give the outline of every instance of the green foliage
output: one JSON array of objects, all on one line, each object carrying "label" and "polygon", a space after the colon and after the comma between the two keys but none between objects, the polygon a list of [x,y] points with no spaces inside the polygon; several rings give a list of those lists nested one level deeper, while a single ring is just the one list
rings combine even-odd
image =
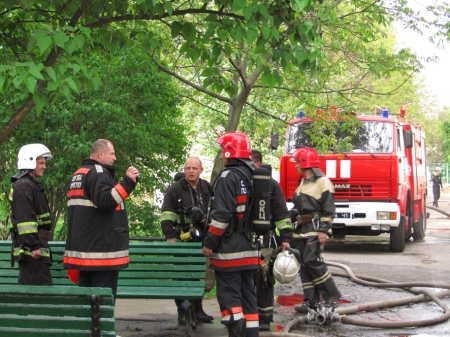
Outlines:
[{"label": "green foliage", "polygon": [[[225,115],[214,116],[204,132],[203,140],[211,141],[218,132],[239,130],[251,132],[255,144],[261,149],[267,144],[271,130],[282,132],[286,124],[275,118],[282,113],[289,116],[300,108],[313,111],[335,105],[346,109],[365,112],[374,108],[366,102],[380,102],[380,95],[391,95],[420,69],[420,61],[407,50],[395,50],[393,39],[389,39],[389,26],[396,18],[410,28],[420,32],[423,25],[435,28],[433,38],[448,37],[448,4],[432,4],[424,9],[425,14],[409,9],[405,0],[381,1],[369,3],[360,0],[336,1],[329,0],[319,1],[305,0],[287,1],[231,0],[186,2],[163,0],[115,1],[93,0],[80,2],[42,1],[0,1],[0,17],[2,48],[0,55],[0,92],[5,94],[5,106],[1,117],[0,143],[4,140],[33,108],[37,117],[62,109],[77,111],[82,108],[85,91],[98,88],[104,75],[99,76],[89,64],[86,55],[104,55],[112,67],[118,58],[104,54],[103,50],[125,51],[136,47],[159,62],[161,67],[195,91],[183,88],[182,95]],[[397,107],[406,100],[392,97],[382,100],[382,105]],[[199,105],[194,105],[194,110],[188,112],[194,119],[184,119],[192,125]],[[379,83],[392,79],[395,84],[384,87]],[[111,113],[119,114],[114,106],[106,106]],[[139,133],[140,129],[130,122],[129,128]],[[155,164],[165,160],[163,156],[155,158]],[[326,139],[323,144],[333,144],[336,140]],[[117,125],[108,129],[117,133]]]},{"label": "green foliage", "polygon": [[444,160],[447,162],[450,162],[450,121],[444,121],[440,126],[440,128],[443,134],[443,141],[442,148]]},{"label": "green foliage", "polygon": [[[140,182],[127,203],[129,207],[131,233],[140,235],[156,233],[159,226],[157,210],[151,204],[155,190],[163,190],[168,182],[173,181],[169,173],[176,171],[185,156],[187,145],[184,134],[184,126],[179,123],[180,114],[170,77],[160,72],[140,56],[139,51],[129,49],[125,51],[115,52],[108,55],[112,62],[107,59],[105,54],[93,54],[85,59],[91,71],[102,74],[103,83],[96,90],[87,88],[74,98],[74,102],[69,105],[64,101],[58,100],[44,113],[39,116],[35,113],[30,114],[27,119],[16,128],[11,139],[12,145],[4,155],[8,159],[4,168],[4,185],[15,171],[15,157],[21,145],[32,142],[42,142],[52,150],[53,159],[48,162],[47,169],[42,180],[46,188],[55,221],[65,214],[66,185],[72,175],[80,165],[82,159],[89,156],[92,143],[99,138],[109,139],[113,142],[116,152],[117,161],[115,165],[118,179],[122,179],[129,165],[119,152],[123,151],[140,172],[141,178]],[[65,232],[63,227],[58,238],[64,240]]]}]

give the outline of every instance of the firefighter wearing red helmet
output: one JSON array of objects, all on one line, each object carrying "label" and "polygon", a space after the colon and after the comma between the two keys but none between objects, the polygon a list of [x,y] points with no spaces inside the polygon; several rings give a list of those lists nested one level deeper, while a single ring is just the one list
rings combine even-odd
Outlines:
[{"label": "firefighter wearing red helmet", "polygon": [[319,157],[315,149],[306,147],[297,149],[292,156],[291,161],[295,162],[297,171],[305,177],[295,191],[293,200],[295,205],[293,211],[296,224],[293,237],[296,242],[296,247],[301,253],[301,264],[300,273],[304,294],[304,304],[295,308],[297,312],[304,313],[308,312],[308,308],[316,310],[322,296],[325,306],[335,306],[341,295],[326,265],[321,256],[321,246],[327,239],[332,225],[335,212],[334,195],[334,186],[319,168]]},{"label": "firefighter wearing red helmet", "polygon": [[225,132],[216,141],[221,147],[221,157],[224,167],[214,184],[214,198],[210,209],[211,223],[203,243],[205,256],[210,258],[210,267],[215,270],[217,295],[222,317],[221,321],[228,329],[229,337],[252,337],[259,336],[258,310],[254,285],[254,273],[259,267],[259,252],[257,246],[242,229],[240,224],[245,223],[249,215],[247,204],[248,193],[252,176],[252,172],[256,167],[250,158],[251,144],[247,134],[239,132]]}]

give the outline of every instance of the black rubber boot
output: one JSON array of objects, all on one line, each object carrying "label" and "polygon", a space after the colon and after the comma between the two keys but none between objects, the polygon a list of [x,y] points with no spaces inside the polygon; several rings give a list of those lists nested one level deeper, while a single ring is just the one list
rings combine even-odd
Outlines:
[{"label": "black rubber boot", "polygon": [[194,303],[195,317],[197,322],[203,322],[201,323],[210,322],[215,318],[212,316],[207,314],[203,311],[202,304],[202,300],[195,300],[193,301]]},{"label": "black rubber boot", "polygon": [[229,326],[227,326],[228,330],[228,337],[246,337],[246,321],[247,320],[243,319],[238,321],[234,324]]},{"label": "black rubber boot", "polygon": [[184,309],[182,306],[183,300],[181,300],[175,299],[175,303],[177,307],[178,320],[178,324],[181,325],[185,325],[185,314]]},{"label": "black rubber boot", "polygon": [[317,305],[313,304],[308,301],[306,301],[301,305],[297,306],[294,308],[297,313],[306,314],[310,311],[307,309],[313,309],[311,310],[317,311]]},{"label": "black rubber boot", "polygon": [[273,320],[273,314],[267,314],[259,312],[259,330],[270,330],[270,324]]}]

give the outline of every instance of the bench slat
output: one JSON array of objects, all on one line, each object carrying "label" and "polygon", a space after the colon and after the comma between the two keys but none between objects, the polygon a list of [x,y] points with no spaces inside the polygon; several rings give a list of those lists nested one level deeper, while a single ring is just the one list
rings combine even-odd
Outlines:
[{"label": "bench slat", "polygon": [[[61,336],[66,337],[91,337],[91,331],[89,330],[80,331],[72,330],[43,329],[38,329],[32,328],[28,329],[20,328],[0,327],[0,336],[4,336],[23,337],[42,337],[53,336],[57,337]],[[116,335],[115,331],[102,331],[101,334],[102,337],[115,337]]]},{"label": "bench slat", "polygon": [[[61,305],[55,304],[45,304],[45,308],[42,303],[35,304],[25,303],[16,303],[17,299],[12,303],[0,303],[0,314],[9,314],[13,313],[19,315],[31,315],[37,313],[53,316],[63,315],[64,316],[91,317],[90,305],[79,305],[75,306],[72,304]],[[114,308],[111,306],[100,306],[101,310],[102,317],[109,318],[114,317]]]},{"label": "bench slat", "polygon": [[[23,328],[50,329],[64,330],[68,329],[71,330],[91,330],[91,317],[56,316],[34,315],[27,315],[26,318],[20,315],[6,314],[4,315],[0,315],[0,326],[7,327],[15,327],[19,326]],[[114,318],[102,318],[100,322],[100,329],[106,331],[111,330],[115,331],[115,322]]]},{"label": "bench slat", "polygon": [[151,287],[122,287],[118,289],[118,297],[123,298],[133,298],[156,299],[202,299],[204,292],[204,288],[178,288],[164,289],[163,293],[160,287],[153,288]]}]

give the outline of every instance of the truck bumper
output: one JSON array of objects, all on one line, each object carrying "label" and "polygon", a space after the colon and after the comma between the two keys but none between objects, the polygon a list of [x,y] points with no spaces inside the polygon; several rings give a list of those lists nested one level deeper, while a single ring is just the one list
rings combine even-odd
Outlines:
[{"label": "truck bumper", "polygon": [[334,218],[333,227],[339,228],[339,225],[344,225],[347,227],[373,227],[372,230],[380,230],[380,226],[398,227],[400,220],[400,210],[398,204],[394,203],[372,202],[335,202],[336,208],[336,217]]}]

